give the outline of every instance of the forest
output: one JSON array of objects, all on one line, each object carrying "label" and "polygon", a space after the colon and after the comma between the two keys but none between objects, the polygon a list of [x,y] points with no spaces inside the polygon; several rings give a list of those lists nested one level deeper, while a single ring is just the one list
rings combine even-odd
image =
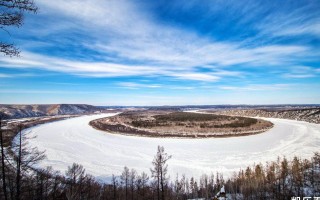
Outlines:
[{"label": "forest", "polygon": [[195,127],[199,126],[201,128],[229,128],[248,127],[257,123],[258,123],[258,120],[253,118],[239,117],[221,115],[207,114],[196,113],[184,112],[173,112],[168,114],[156,115],[152,116],[154,120],[147,120],[142,117],[139,117],[139,115],[130,115],[128,116],[133,119],[130,124],[131,126],[142,128],[140,127],[147,128],[166,126],[180,126]]}]

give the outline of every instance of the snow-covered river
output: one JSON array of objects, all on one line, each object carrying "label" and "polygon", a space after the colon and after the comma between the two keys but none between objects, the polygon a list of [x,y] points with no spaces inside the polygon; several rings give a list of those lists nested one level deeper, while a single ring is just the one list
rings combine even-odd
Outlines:
[{"label": "snow-covered river", "polygon": [[164,146],[165,150],[168,154],[172,155],[172,159],[168,161],[169,167],[169,173],[171,178],[175,178],[177,173],[180,175],[184,174],[188,177],[194,176],[198,178],[204,173],[209,174],[216,171],[223,172],[225,176],[229,176],[233,172],[250,165],[261,162],[265,164],[266,161],[276,160],[278,156],[284,156],[290,158],[296,155],[302,158],[310,158],[315,151],[319,151],[320,143],[320,125],[291,120],[279,119],[266,119],[274,123],[275,127],[268,131],[257,135],[227,138],[195,139],[151,138],[129,136],[110,134],[92,128],[88,123],[95,119],[115,115],[113,114],[101,114],[97,115],[83,116],[41,125],[25,130],[29,136],[36,136],[36,138],[29,140],[29,145],[37,147],[40,150],[45,150],[47,158],[39,164],[42,167],[51,166],[55,169],[64,173],[68,166],[75,162],[84,166],[87,172],[102,180],[107,180],[112,174],[120,175],[124,166],[135,169],[139,172],[144,171],[150,173],[151,163],[156,152],[158,145]]}]

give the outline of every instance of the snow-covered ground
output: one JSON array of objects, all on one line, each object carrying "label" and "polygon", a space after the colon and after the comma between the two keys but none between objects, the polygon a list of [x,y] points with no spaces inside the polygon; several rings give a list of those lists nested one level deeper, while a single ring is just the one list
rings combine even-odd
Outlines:
[{"label": "snow-covered ground", "polygon": [[38,147],[39,150],[45,150],[47,158],[40,163],[40,167],[51,166],[55,169],[64,173],[68,166],[75,162],[84,166],[87,172],[102,180],[108,180],[112,174],[120,175],[124,166],[135,169],[139,172],[144,171],[150,173],[151,163],[156,152],[158,145],[164,146],[165,150],[168,154],[172,155],[172,159],[168,161],[169,167],[169,171],[171,178],[175,178],[177,173],[180,175],[184,174],[188,177],[199,177],[204,173],[209,174],[216,171],[223,172],[225,177],[230,175],[241,168],[261,162],[276,160],[278,156],[284,156],[290,158],[296,155],[302,158],[308,158],[312,156],[314,152],[319,150],[320,144],[320,125],[291,120],[279,119],[266,119],[274,123],[275,127],[268,131],[257,135],[227,138],[195,139],[153,138],[140,137],[109,134],[92,128],[88,123],[92,120],[103,117],[111,116],[115,114],[101,114],[95,115],[83,116],[36,126],[25,130],[29,136],[38,136],[29,140],[29,145]]}]

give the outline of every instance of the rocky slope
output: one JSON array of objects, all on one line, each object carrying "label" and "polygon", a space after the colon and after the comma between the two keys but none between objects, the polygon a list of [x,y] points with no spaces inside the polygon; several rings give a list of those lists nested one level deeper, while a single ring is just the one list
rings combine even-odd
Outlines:
[{"label": "rocky slope", "polygon": [[79,104],[44,104],[42,105],[0,105],[0,114],[1,114],[5,117],[3,118],[12,119],[18,118],[35,117],[44,116],[65,115],[73,115],[91,113],[97,112],[101,111],[101,109],[97,107],[91,105]]},{"label": "rocky slope", "polygon": [[303,121],[320,124],[320,108],[312,108],[308,109],[304,109],[274,110],[267,110],[257,109],[259,110],[254,109],[236,110],[228,110],[213,112],[216,114],[226,115],[239,116],[263,117],[272,118],[276,118],[289,119]]}]

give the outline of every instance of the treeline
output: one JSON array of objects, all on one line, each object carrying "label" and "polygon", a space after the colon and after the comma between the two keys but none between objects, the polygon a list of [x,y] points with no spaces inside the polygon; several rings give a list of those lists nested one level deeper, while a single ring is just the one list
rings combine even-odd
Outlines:
[{"label": "treeline", "polygon": [[[233,128],[248,127],[257,123],[258,123],[258,120],[253,118],[239,117],[233,117],[221,115],[205,114],[196,113],[180,112],[176,112],[163,115],[153,115],[154,120],[138,119],[134,119],[133,116],[130,125],[135,127],[144,128],[148,128],[166,126],[178,126],[195,127],[199,126],[201,128]],[[223,121],[225,123],[216,123]]]},{"label": "treeline", "polygon": [[320,154],[316,152],[311,159],[306,159],[302,160],[295,156],[291,161],[285,158],[278,158],[277,161],[270,162],[265,165],[259,164],[252,167],[248,167],[244,170],[241,170],[226,182],[226,189],[230,194],[232,199],[236,199],[240,196],[244,199],[290,199],[290,197],[315,197],[320,197]]},{"label": "treeline", "polygon": [[[290,161],[284,158],[264,165],[259,164],[240,171],[232,177],[225,180],[221,174],[202,175],[199,179],[193,178],[188,179],[183,175],[169,178],[166,174],[167,168],[160,164],[164,161],[158,161],[158,164],[154,164],[151,172],[151,176],[144,172],[140,174],[133,169],[125,167],[121,175],[112,176],[110,183],[106,184],[98,182],[92,176],[85,173],[85,169],[81,165],[75,164],[69,167],[65,174],[62,174],[49,168],[41,170],[34,170],[32,174],[23,173],[21,177],[21,183],[20,197],[17,198],[16,184],[16,174],[14,169],[6,168],[7,172],[6,178],[8,182],[6,190],[8,196],[7,199],[45,199],[51,200],[66,199],[90,199],[94,200],[99,199],[137,200],[162,199],[176,199],[203,198],[208,199],[215,196],[222,186],[225,186],[229,199],[289,199],[294,196],[320,196],[320,154],[316,153],[311,160],[302,160],[295,158]],[[0,199],[5,199],[3,188],[0,188]]]},{"label": "treeline", "polygon": [[148,120],[134,120],[132,121],[131,121],[130,125],[135,126],[133,127],[145,128],[149,128],[165,126],[168,126],[177,125],[170,122],[166,121]]},{"label": "treeline", "polygon": [[200,122],[202,121],[221,120],[228,120],[236,118],[234,117],[226,116],[222,115],[206,114],[197,113],[185,112],[174,112],[172,113],[171,113],[163,115],[155,115],[154,118],[159,121],[177,121],[181,122],[186,121],[196,121]]},{"label": "treeline", "polygon": [[233,121],[230,123],[218,124],[212,125],[209,123],[202,123],[200,124],[200,128],[235,128],[248,127],[257,123],[258,123],[258,120],[253,118],[242,118],[237,121]]},{"label": "treeline", "polygon": [[174,122],[167,121],[153,120],[135,120],[131,121],[130,125],[140,128],[149,128],[165,126],[182,126],[191,128],[195,127],[206,128],[239,128],[248,127],[257,123],[258,123],[258,120],[253,118],[246,118],[236,121],[232,121],[231,123],[215,124],[208,122],[199,123],[191,122],[182,122],[178,121]]}]

